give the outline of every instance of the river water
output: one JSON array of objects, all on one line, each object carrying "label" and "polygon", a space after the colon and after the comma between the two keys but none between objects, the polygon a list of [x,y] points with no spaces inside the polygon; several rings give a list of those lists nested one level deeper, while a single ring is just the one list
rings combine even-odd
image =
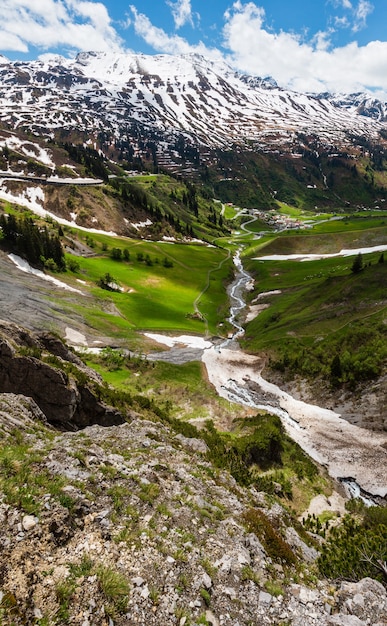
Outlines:
[{"label": "river water", "polygon": [[387,434],[365,430],[349,423],[332,410],[303,402],[263,378],[261,374],[264,363],[260,357],[245,353],[239,348],[238,339],[245,333],[240,321],[241,315],[246,307],[244,296],[252,281],[251,276],[244,270],[239,252],[234,256],[235,278],[228,291],[230,298],[230,312],[229,321],[235,330],[227,339],[219,343],[214,343],[195,337],[186,337],[164,338],[160,335],[147,335],[161,343],[174,344],[174,357],[179,352],[185,354],[191,352],[191,357],[198,358],[199,354],[206,367],[209,380],[217,390],[218,394],[231,402],[238,403],[258,410],[263,409],[280,416],[287,433],[316,461],[327,468],[330,475],[343,483],[349,496],[357,495],[387,497]]}]

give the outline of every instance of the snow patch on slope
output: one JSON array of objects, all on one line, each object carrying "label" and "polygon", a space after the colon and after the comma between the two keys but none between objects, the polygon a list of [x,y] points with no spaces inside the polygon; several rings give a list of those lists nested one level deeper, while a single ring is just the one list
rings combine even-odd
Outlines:
[{"label": "snow patch on slope", "polygon": [[284,261],[288,260],[303,261],[309,261],[325,259],[337,257],[342,257],[353,256],[359,254],[367,254],[387,251],[387,245],[377,245],[379,246],[350,249],[343,249],[337,253],[323,254],[295,254],[283,255],[279,254],[275,255],[269,255],[260,257],[256,257],[252,260],[267,261]]},{"label": "snow patch on slope", "polygon": [[74,227],[85,232],[99,234],[106,234],[110,236],[117,236],[116,232],[83,227],[79,225],[74,221],[71,221],[61,218],[50,212],[45,210],[41,203],[38,201],[44,202],[44,192],[40,187],[26,188],[21,194],[17,195],[11,193],[2,188],[3,179],[0,177],[0,199],[23,206],[31,210],[35,214],[41,217],[51,219],[56,222],[65,226]]},{"label": "snow patch on slope", "polygon": [[84,295],[82,291],[72,287],[61,281],[53,277],[46,274],[40,270],[34,268],[25,260],[18,256],[14,254],[9,254],[8,256],[13,263],[22,271],[26,273],[31,274],[51,283],[58,287],[62,288],[69,291]]}]

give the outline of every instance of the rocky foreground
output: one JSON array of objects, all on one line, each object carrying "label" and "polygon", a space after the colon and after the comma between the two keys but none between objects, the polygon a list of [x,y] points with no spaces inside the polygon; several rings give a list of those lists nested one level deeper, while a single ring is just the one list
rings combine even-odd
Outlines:
[{"label": "rocky foreground", "polygon": [[[2,441],[1,472],[3,477],[0,516],[1,571],[0,590],[2,624],[78,624],[84,626],[111,624],[169,625],[200,624],[231,626],[274,624],[306,626],[387,625],[387,595],[383,585],[368,578],[358,583],[333,584],[314,578],[314,561],[318,553],[307,536],[301,538],[284,509],[263,493],[239,487],[228,474],[214,469],[205,459],[205,442],[177,435],[161,424],[135,417],[128,423],[110,427],[92,426],[77,432],[58,433],[40,424],[41,413],[33,401],[11,394],[2,394],[0,412]],[[258,532],[252,532],[253,510],[262,513],[295,556],[295,563],[291,568],[280,563]]]}]

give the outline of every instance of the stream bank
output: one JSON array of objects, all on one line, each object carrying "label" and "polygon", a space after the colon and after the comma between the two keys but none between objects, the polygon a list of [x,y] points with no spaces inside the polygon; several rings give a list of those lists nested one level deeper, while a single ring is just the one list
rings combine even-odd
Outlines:
[{"label": "stream bank", "polygon": [[[335,411],[300,400],[262,377],[264,358],[245,353],[239,348],[238,339],[244,334],[244,329],[238,321],[246,306],[244,295],[253,278],[244,270],[239,252],[233,257],[236,270],[235,278],[228,290],[230,297],[230,316],[228,320],[235,330],[233,334],[221,343],[207,342],[207,345],[201,345],[201,358],[206,367],[208,379],[221,397],[257,410],[264,410],[279,415],[289,435],[317,462],[326,468],[331,477],[345,483],[348,496],[353,494],[354,489],[378,498],[385,498],[387,494],[387,433],[369,431],[346,421]],[[190,346],[198,347],[198,338],[165,338],[161,335],[147,335],[160,343],[179,344],[183,352]]]}]

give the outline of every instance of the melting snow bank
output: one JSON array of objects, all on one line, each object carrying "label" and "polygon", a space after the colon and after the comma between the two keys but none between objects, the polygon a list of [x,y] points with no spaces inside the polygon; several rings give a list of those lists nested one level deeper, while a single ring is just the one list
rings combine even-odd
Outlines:
[{"label": "melting snow bank", "polygon": [[206,366],[209,379],[221,397],[258,409],[263,408],[280,416],[289,435],[315,460],[326,467],[333,478],[341,480],[347,477],[353,478],[363,491],[375,496],[387,497],[387,433],[372,432],[348,423],[335,412],[297,400],[276,386],[264,380],[260,374],[262,364],[255,356],[245,354],[238,350],[218,349],[213,347],[203,353],[203,361]]},{"label": "melting snow bank", "polygon": [[365,493],[360,487],[357,482],[350,478],[345,478],[340,480],[345,487],[347,492],[352,498],[357,499],[361,499],[366,506],[370,507],[375,505],[375,501],[370,495]]},{"label": "melting snow bank", "polygon": [[84,295],[83,292],[64,283],[53,277],[48,275],[41,271],[30,266],[28,262],[18,256],[13,254],[9,254],[8,256],[13,263],[22,271],[31,274],[54,284],[58,287],[62,288],[69,291]]},{"label": "melting snow bank", "polygon": [[255,257],[254,260],[265,261],[283,261],[287,260],[306,261],[318,260],[343,256],[353,256],[359,253],[364,254],[387,251],[387,245],[381,245],[367,248],[349,249],[342,249],[339,253],[323,254],[307,254],[271,255],[259,257]]},{"label": "melting snow bank", "polygon": [[[343,483],[349,495],[365,499],[368,493],[372,503],[372,497],[387,497],[387,434],[365,430],[347,422],[333,411],[295,399],[289,394],[261,377],[263,362],[258,357],[244,353],[238,349],[232,350],[222,346],[216,346],[200,337],[183,335],[175,337],[151,333],[143,333],[149,338],[173,349],[177,346],[181,348],[181,352],[189,353],[190,349],[201,350],[201,358],[206,367],[209,380],[213,385],[220,396],[230,401],[259,410],[265,410],[279,416],[291,438],[299,444],[303,450],[317,462],[326,467],[331,477]],[[161,360],[171,361],[167,354],[162,353]]]},{"label": "melting snow bank", "polygon": [[65,340],[69,343],[78,346],[83,346],[87,347],[88,345],[85,335],[76,330],[73,329],[69,327],[66,327],[65,332]]},{"label": "melting snow bank", "polygon": [[146,220],[146,221],[135,223],[131,223],[130,225],[137,230],[138,230],[141,228],[152,225],[154,223],[149,219]]},{"label": "melting snow bank", "polygon": [[205,340],[201,337],[182,335],[178,337],[173,337],[165,335],[150,333],[144,333],[145,336],[159,343],[168,347],[168,350],[163,351],[151,352],[147,354],[147,359],[151,361],[162,361],[178,365],[180,365],[194,361],[201,361],[204,350],[212,346],[211,342]]},{"label": "melting snow bank", "polygon": [[178,345],[180,345],[191,348],[200,349],[204,350],[205,349],[212,347],[212,343],[206,340],[201,337],[195,336],[182,335],[177,337],[173,337],[165,335],[160,334],[148,333],[142,333],[147,337],[161,344],[171,347]]}]

